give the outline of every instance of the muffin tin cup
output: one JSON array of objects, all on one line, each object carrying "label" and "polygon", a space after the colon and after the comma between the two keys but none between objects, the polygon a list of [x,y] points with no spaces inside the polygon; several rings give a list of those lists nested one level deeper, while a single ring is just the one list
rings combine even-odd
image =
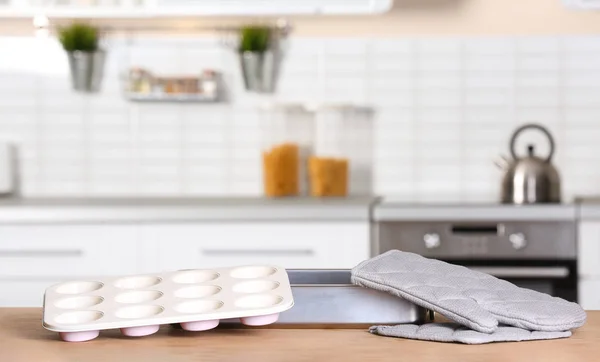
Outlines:
[{"label": "muffin tin cup", "polygon": [[221,320],[239,319],[241,323],[250,326],[260,326],[275,323],[281,313],[293,307],[294,302],[287,273],[284,268],[268,265],[251,265],[229,268],[184,270],[152,275],[139,275],[123,276],[101,280],[70,281],[49,287],[44,294],[44,313],[43,324],[46,329],[60,333],[62,340],[70,342],[88,341],[98,337],[100,330],[119,329],[123,335],[130,337],[142,337],[156,333],[162,324],[177,325],[188,331],[204,331],[218,327]]}]

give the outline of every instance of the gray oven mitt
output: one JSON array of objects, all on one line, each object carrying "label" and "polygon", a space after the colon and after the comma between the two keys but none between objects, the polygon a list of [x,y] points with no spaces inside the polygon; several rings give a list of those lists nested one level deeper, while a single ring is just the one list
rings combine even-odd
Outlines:
[{"label": "gray oven mitt", "polygon": [[467,268],[432,259],[428,259],[417,254],[392,250],[360,263],[352,269],[351,278],[353,284],[386,292],[407,299],[415,304],[437,312],[460,324],[482,333],[491,333],[497,331],[499,323],[532,331],[562,332],[579,327],[585,323],[586,315],[584,311],[578,304],[531,290],[518,287],[513,284],[484,273],[473,271]]},{"label": "gray oven mitt", "polygon": [[524,329],[507,326],[500,326],[492,333],[483,333],[469,329],[459,324],[453,323],[428,323],[430,324],[418,325],[410,324],[391,326],[374,326],[370,328],[370,332],[378,335],[439,342],[454,342],[468,344],[483,344],[497,342],[513,342],[533,340],[540,340],[566,338],[572,335],[571,331],[555,332],[529,331]]}]

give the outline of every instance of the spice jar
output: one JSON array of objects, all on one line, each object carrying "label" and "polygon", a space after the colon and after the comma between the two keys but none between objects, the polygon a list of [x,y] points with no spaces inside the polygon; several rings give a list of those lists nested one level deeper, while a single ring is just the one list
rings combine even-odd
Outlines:
[{"label": "spice jar", "polygon": [[310,189],[311,195],[317,197],[342,197],[351,194],[370,194],[372,190],[372,156],[373,150],[372,139],[373,135],[372,112],[370,108],[347,105],[325,105],[317,108],[315,119],[316,129],[314,145],[314,154],[309,159],[309,167]]},{"label": "spice jar", "polygon": [[272,104],[263,108],[261,123],[261,131],[263,138],[262,162],[264,190],[265,196],[274,197],[295,196],[306,195],[308,191],[308,180],[307,161],[312,149],[312,140],[314,132],[314,114],[301,105],[295,104]]}]

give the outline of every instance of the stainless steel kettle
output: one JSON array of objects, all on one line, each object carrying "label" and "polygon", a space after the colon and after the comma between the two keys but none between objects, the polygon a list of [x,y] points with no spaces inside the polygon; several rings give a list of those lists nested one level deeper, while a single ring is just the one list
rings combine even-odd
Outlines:
[{"label": "stainless steel kettle", "polygon": [[[555,147],[554,139],[548,130],[542,126],[537,124],[525,124],[517,129],[513,134],[510,141],[510,149],[512,160],[502,156],[503,161],[495,163],[505,172],[502,182],[501,197],[502,203],[519,204],[554,203],[560,203],[561,199],[561,187],[560,176],[558,172],[551,162]],[[529,144],[527,148],[527,155],[523,157],[518,157],[515,150],[515,144],[519,135],[526,129],[536,129],[544,133],[548,138],[550,145],[550,150],[549,154],[546,158],[542,158],[535,155],[535,150],[534,145]]]}]

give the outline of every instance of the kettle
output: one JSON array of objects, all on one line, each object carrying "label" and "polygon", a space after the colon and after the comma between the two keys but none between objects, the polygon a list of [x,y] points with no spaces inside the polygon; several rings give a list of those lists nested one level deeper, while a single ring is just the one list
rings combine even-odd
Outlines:
[{"label": "kettle", "polygon": [[[507,204],[561,203],[561,192],[560,177],[558,172],[551,162],[555,147],[554,139],[548,130],[539,124],[525,124],[514,131],[510,141],[510,149],[512,160],[502,156],[502,162],[496,162],[496,165],[504,171],[504,175],[501,186],[501,202]],[[519,135],[526,129],[536,129],[544,133],[548,139],[550,144],[550,151],[548,156],[544,158],[538,157],[535,153],[535,145],[529,144],[527,148],[527,155],[523,157],[517,157],[515,149],[515,143]]]}]

